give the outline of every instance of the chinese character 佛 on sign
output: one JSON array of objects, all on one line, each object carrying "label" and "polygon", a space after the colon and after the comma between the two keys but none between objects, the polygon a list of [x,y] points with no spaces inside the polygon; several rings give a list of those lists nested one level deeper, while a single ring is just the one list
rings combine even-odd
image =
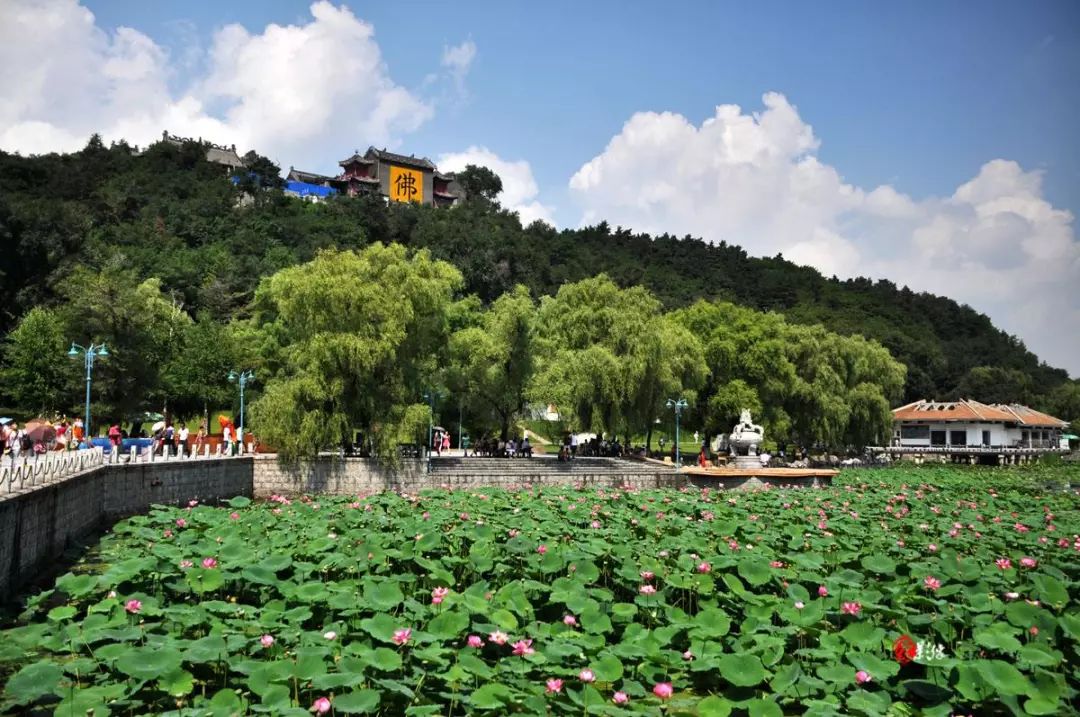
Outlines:
[{"label": "chinese character \u4f5b on sign", "polygon": [[391,165],[390,170],[389,196],[391,200],[403,202],[423,202],[423,174],[419,171]]},{"label": "chinese character \u4f5b on sign", "polygon": [[901,665],[905,665],[913,661],[921,663],[926,663],[945,659],[945,650],[944,646],[930,642],[921,641],[915,642],[909,635],[902,635],[894,643],[893,651],[895,658]]}]

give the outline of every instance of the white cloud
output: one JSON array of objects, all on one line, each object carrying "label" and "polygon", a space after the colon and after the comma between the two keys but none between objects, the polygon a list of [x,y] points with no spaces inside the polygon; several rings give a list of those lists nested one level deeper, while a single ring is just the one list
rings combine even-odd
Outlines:
[{"label": "white cloud", "polygon": [[440,170],[451,172],[460,171],[470,164],[486,167],[496,173],[502,181],[503,189],[499,199],[504,207],[518,212],[523,225],[527,225],[536,220],[541,220],[553,225],[552,208],[541,203],[536,198],[539,192],[530,164],[526,160],[511,161],[503,159],[486,147],[471,146],[462,152],[444,154],[439,157],[438,164]]},{"label": "white cloud", "polygon": [[1080,375],[1080,249],[1070,212],[1053,207],[1042,195],[1041,174],[1001,158],[990,161],[950,196],[914,199],[885,184],[868,190],[845,182],[838,170],[815,157],[820,141],[783,95],[765,94],[763,111],[751,114],[734,105],[722,105],[698,127],[679,114],[647,112],[635,113],[601,153],[583,165],[570,180],[571,193],[581,204],[583,223],[601,220],[645,231],[697,235],[711,241],[727,240],[761,256],[782,253],[791,260],[816,267],[828,275],[882,278],[956,299],[988,314],[998,326],[1021,337],[1041,358]]},{"label": "white cloud", "polygon": [[458,45],[444,47],[442,58],[442,65],[448,69],[457,79],[463,79],[469,70],[477,52],[477,48],[473,40],[469,39]]},{"label": "white cloud", "polygon": [[[392,146],[433,116],[434,104],[394,82],[383,60],[373,27],[343,7],[321,0],[310,5],[311,18],[301,25],[269,25],[256,34],[239,25],[227,25],[215,34],[201,63],[190,46],[175,63],[189,70],[201,66],[205,69],[176,91],[169,91],[174,63],[167,50],[137,30],[122,27],[109,34],[96,25],[93,14],[74,0],[1,0],[0,13],[0,148],[27,153],[77,150],[94,131],[109,141],[123,138],[140,146],[159,138],[162,130],[236,146],[242,152],[252,148],[282,163],[329,172],[336,168],[336,160],[359,145],[375,144]],[[462,80],[476,47],[469,41],[450,53]]]}]

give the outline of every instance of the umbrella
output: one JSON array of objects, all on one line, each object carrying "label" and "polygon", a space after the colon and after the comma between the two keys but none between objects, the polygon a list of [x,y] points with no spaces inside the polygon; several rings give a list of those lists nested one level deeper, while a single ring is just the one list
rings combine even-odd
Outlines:
[{"label": "umbrella", "polygon": [[13,422],[13,419],[9,417],[0,417],[0,425],[6,425]]},{"label": "umbrella", "polygon": [[165,428],[166,424],[163,420],[159,420],[152,425],[151,430],[152,433],[155,433]]},{"label": "umbrella", "polygon": [[26,435],[33,443],[48,443],[56,439],[56,429],[48,423],[36,421],[27,424]]},{"label": "umbrella", "polygon": [[445,428],[441,426],[434,426],[432,430],[435,432],[446,432]]}]

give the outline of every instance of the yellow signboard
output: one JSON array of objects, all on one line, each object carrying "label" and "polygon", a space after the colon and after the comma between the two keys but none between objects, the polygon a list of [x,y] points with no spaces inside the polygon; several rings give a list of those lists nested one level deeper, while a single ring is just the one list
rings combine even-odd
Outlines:
[{"label": "yellow signboard", "polygon": [[389,179],[389,196],[391,200],[403,202],[423,202],[423,175],[421,171],[391,165]]}]

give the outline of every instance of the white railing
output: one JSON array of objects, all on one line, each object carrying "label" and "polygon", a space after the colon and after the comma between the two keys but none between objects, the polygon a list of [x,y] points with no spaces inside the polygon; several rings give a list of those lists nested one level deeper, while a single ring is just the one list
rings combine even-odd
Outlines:
[{"label": "white railing", "polygon": [[226,455],[220,445],[213,449],[207,444],[200,452],[155,453],[148,447],[140,449],[133,446],[126,454],[115,451],[106,454],[103,448],[97,447],[91,449],[64,451],[49,451],[41,454],[24,453],[16,457],[9,454],[0,459],[0,495],[54,483],[86,470],[111,465],[125,465],[245,457],[253,451],[253,444],[249,443],[239,447],[238,455],[232,456]]},{"label": "white railing", "polygon": [[52,451],[39,454],[28,453],[17,456],[7,455],[0,461],[0,491],[9,493],[15,491],[56,482],[77,473],[104,465],[105,457],[102,448],[74,451]]}]

